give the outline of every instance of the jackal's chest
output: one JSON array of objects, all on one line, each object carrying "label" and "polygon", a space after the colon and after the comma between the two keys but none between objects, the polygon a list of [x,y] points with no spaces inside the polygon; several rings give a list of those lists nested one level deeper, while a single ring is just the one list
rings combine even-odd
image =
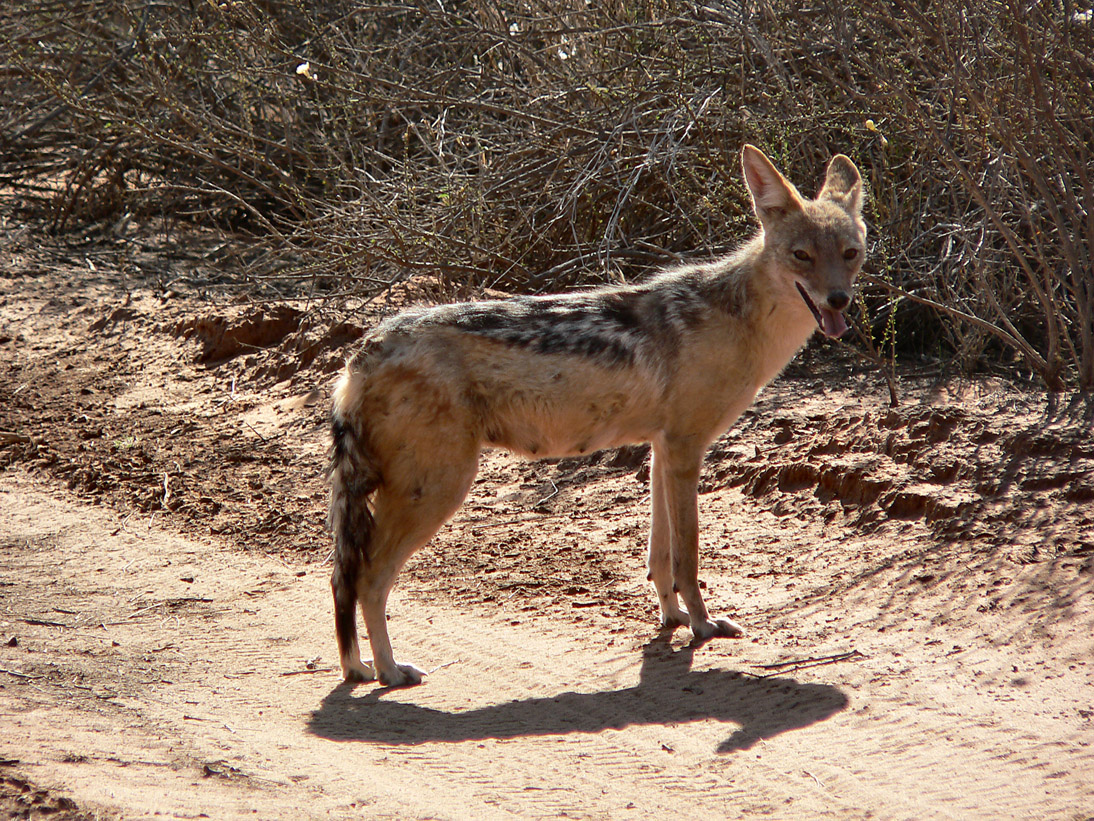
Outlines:
[{"label": "jackal's chest", "polygon": [[753,382],[757,392],[779,375],[808,340],[816,328],[816,322],[804,306],[791,301],[789,305],[781,306],[767,318],[763,333],[757,337],[762,342],[755,346],[753,360]]}]

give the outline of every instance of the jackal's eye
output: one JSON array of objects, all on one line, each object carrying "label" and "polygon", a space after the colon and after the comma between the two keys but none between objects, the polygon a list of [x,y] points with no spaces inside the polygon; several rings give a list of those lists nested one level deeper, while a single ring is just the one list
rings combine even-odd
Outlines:
[{"label": "jackal's eye", "polygon": [[845,249],[843,256],[845,260],[849,261],[853,260],[857,257],[859,252],[857,248],[851,248]]},{"label": "jackal's eye", "polygon": [[803,262],[807,262],[811,261],[811,257],[809,253],[804,250],[798,249],[793,252],[794,257],[798,260]]}]

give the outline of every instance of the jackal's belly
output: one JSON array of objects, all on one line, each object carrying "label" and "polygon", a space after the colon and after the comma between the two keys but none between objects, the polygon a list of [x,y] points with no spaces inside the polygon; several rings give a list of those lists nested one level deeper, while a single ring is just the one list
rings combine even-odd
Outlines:
[{"label": "jackal's belly", "polygon": [[637,431],[623,431],[613,428],[585,431],[578,435],[571,432],[539,428],[518,427],[493,433],[487,437],[487,443],[530,458],[557,458],[582,455],[605,449],[648,440],[650,436]]},{"label": "jackal's belly", "polygon": [[582,455],[603,449],[649,440],[657,426],[657,407],[636,397],[618,396],[579,396],[539,397],[530,402],[528,397],[518,397],[502,407],[494,407],[486,420],[484,438],[488,444],[534,458],[544,458]]}]

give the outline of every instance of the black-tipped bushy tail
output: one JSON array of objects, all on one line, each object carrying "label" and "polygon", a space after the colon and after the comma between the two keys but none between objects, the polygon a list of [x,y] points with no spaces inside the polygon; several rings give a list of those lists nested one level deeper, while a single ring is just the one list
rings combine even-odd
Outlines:
[{"label": "black-tipped bushy tail", "polygon": [[368,562],[368,549],[375,526],[368,499],[380,484],[380,476],[371,458],[365,437],[336,411],[332,417],[332,432],[333,440],[329,470],[331,485],[330,523],[335,541],[335,547],[331,582],[335,608],[335,623],[338,646],[343,660],[357,642],[356,618],[357,585],[363,562]]}]

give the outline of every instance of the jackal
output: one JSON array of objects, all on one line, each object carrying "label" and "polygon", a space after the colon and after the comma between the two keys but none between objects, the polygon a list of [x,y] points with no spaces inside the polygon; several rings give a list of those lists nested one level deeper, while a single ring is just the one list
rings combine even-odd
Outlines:
[{"label": "jackal", "polygon": [[[483,446],[499,446],[528,457],[561,457],[637,442],[650,442],[652,518],[648,544],[648,567],[665,629],[689,624],[696,641],[744,634],[734,621],[710,618],[699,589],[697,482],[704,453],[800,349],[815,328],[833,338],[848,329],[844,317],[865,252],[861,176],[848,156],[833,156],[816,199],[806,200],[757,147],[743,146],[742,170],[762,230],[735,252],[714,261],[669,269],[638,283],[569,293],[411,309],[381,324],[350,359],[333,395],[330,521],[336,543],[332,579],[336,631],[343,677],[395,686],[419,683],[423,671],[393,659],[386,618],[386,601],[400,568],[454,512],[470,489]],[[355,613],[360,603],[373,655],[371,663],[361,661]]]}]

